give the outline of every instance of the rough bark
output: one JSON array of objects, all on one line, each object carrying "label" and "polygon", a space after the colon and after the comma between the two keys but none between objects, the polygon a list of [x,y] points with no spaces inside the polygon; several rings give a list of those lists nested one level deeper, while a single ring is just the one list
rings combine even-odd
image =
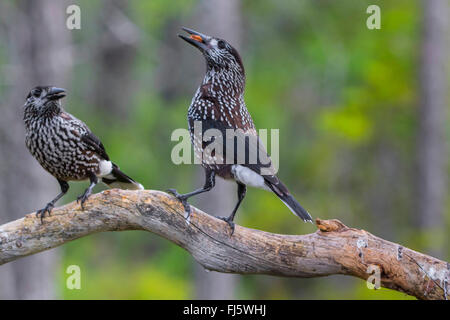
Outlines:
[{"label": "rough bark", "polygon": [[367,271],[370,266],[378,266],[381,272],[381,286],[407,293],[421,299],[446,299],[449,286],[450,264],[377,237],[363,230],[349,228],[337,220],[315,220],[319,230],[313,233],[304,235],[287,235],[275,234],[247,228],[237,225],[234,234],[230,237],[230,230],[225,222],[193,208],[189,224],[185,219],[183,207],[175,198],[159,191],[128,191],[113,189],[92,196],[86,204],[86,208],[84,212],[76,202],[55,209],[51,217],[46,218],[43,224],[32,214],[0,226],[0,265],[33,254],[61,245],[67,242],[96,232],[134,230],[143,230],[155,233],[171,241],[185,249],[201,264],[207,269],[221,272],[247,274],[264,274],[291,277],[318,277],[336,274],[343,274],[365,279],[369,278]]}]

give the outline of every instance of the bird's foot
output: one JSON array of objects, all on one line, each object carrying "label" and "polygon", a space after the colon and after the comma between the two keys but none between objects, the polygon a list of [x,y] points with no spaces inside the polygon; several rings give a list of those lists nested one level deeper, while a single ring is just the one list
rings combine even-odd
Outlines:
[{"label": "bird's foot", "polygon": [[190,205],[187,200],[188,199],[185,195],[181,194],[178,193],[176,189],[168,189],[167,192],[177,198],[183,205],[185,212],[185,219],[189,222],[191,211]]},{"label": "bird's foot", "polygon": [[232,236],[234,233],[235,228],[235,224],[232,219],[231,217],[217,217],[220,219],[224,221],[229,225],[231,232],[230,236]]},{"label": "bird's foot", "polygon": [[41,209],[36,212],[36,216],[37,218],[40,217],[41,221],[41,223],[43,223],[43,219],[45,216],[47,212],[49,217],[54,206],[55,205],[51,202],[47,204],[45,208]]},{"label": "bird's foot", "polygon": [[84,212],[85,208],[84,205],[85,203],[88,199],[91,193],[88,191],[87,191],[82,195],[77,198],[77,203],[80,203],[81,207],[81,208]]}]

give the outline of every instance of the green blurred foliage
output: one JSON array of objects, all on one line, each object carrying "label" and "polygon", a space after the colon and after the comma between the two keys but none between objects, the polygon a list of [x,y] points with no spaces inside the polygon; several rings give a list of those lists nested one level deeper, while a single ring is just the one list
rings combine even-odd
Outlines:
[{"label": "green blurred foliage", "polygon": [[[308,1],[243,1],[242,8],[245,25],[243,46],[240,50],[247,72],[246,103],[258,128],[280,128],[280,176],[299,200],[315,217],[339,219],[348,225],[365,229],[394,241],[419,249],[441,232],[438,243],[446,240],[443,230],[421,236],[412,224],[414,189],[414,159],[418,96],[418,47],[420,43],[420,9],[418,1],[405,0],[389,1],[312,0]],[[67,98],[67,109],[86,121],[102,139],[110,155],[130,176],[135,177],[148,188],[163,190],[173,186],[184,192],[192,189],[196,169],[192,166],[175,166],[169,158],[174,143],[169,143],[171,132],[177,128],[186,128],[186,114],[193,92],[165,100],[155,89],[155,74],[161,57],[158,48],[168,44],[164,30],[175,20],[180,26],[189,25],[198,1],[153,1],[131,1],[130,17],[143,33],[133,73],[139,85],[128,107],[128,118],[120,119],[100,111],[85,102],[83,95],[75,92]],[[63,269],[58,278],[58,288],[65,288],[65,268],[72,264],[80,265],[83,276],[82,291],[63,289],[60,297],[70,299],[108,299],[133,298],[137,299],[192,298],[195,290],[192,272],[193,258],[182,249],[153,235],[141,232],[125,232],[117,234],[100,234],[77,240],[63,248]],[[408,299],[406,295],[386,289],[368,290],[364,281],[346,277],[330,277],[318,279],[283,279],[265,276],[247,276],[240,279],[238,298],[289,299]],[[250,189],[238,217],[239,224],[272,232],[299,234],[315,231],[313,225],[300,223],[277,198],[261,190]],[[95,40],[95,18],[101,8],[98,2],[80,1],[83,12],[83,29],[74,37],[79,44]],[[366,7],[374,2],[382,9],[382,30],[366,29]],[[84,81],[94,75],[90,61],[78,64],[74,74],[73,87],[82,88],[89,84]],[[82,191],[85,185],[77,185],[65,199],[69,201]],[[198,77],[192,81],[200,81],[204,67],[197,69]]]}]

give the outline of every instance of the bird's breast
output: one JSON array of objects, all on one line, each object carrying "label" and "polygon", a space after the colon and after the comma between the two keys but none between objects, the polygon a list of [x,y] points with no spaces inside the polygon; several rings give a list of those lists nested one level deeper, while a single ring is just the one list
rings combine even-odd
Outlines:
[{"label": "bird's breast", "polygon": [[85,144],[81,141],[80,136],[76,130],[68,122],[58,119],[49,119],[33,123],[27,131],[26,138],[26,144],[30,152],[42,166],[46,170],[54,176],[63,180],[84,180],[89,172],[97,172],[99,168],[100,157],[94,152],[86,148]]}]

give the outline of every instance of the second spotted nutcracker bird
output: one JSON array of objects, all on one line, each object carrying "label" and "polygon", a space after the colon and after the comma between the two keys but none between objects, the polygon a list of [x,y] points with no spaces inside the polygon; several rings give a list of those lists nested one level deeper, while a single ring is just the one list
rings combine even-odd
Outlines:
[{"label": "second spotted nutcracker bird", "polygon": [[143,186],[132,179],[122,172],[116,164],[112,163],[101,141],[91,131],[85,123],[68,113],[62,108],[60,100],[67,95],[64,89],[48,86],[39,86],[32,89],[28,95],[24,107],[24,120],[26,131],[26,146],[42,167],[57,179],[62,191],[42,209],[37,211],[36,215],[41,217],[41,222],[46,213],[50,214],[55,204],[69,189],[68,181],[79,181],[90,180],[90,185],[78,199],[83,209],[85,203],[99,179],[108,186],[112,188],[133,189],[131,190],[143,189]]},{"label": "second spotted nutcracker bird", "polygon": [[[287,205],[292,212],[303,220],[312,222],[311,216],[296,200],[276,175],[268,170],[262,170],[273,168],[271,161],[258,137],[254,124],[244,102],[245,76],[244,67],[239,53],[225,40],[205,35],[187,28],[183,28],[190,36],[179,35],[178,36],[201,51],[206,61],[206,74],[200,86],[195,93],[188,111],[188,124],[192,141],[196,154],[202,153],[202,165],[205,169],[206,177],[204,187],[186,194],[178,194],[175,189],[168,190],[182,202],[188,215],[190,214],[190,209],[187,199],[192,196],[209,191],[214,187],[216,175],[226,179],[234,179],[238,186],[238,201],[234,209],[229,217],[221,218],[229,224],[233,233],[234,229],[234,219],[236,212],[245,196],[247,185],[272,191]],[[232,142],[229,138],[224,139],[222,154],[218,154],[214,151],[209,155],[204,152],[208,146],[213,140],[206,142],[204,138],[195,135],[195,124],[201,123],[201,135],[210,129],[217,129],[225,138],[227,129],[242,132],[234,137]],[[269,160],[263,163],[259,158],[252,158],[258,161],[250,161],[254,153],[262,154]],[[244,141],[243,155],[235,154],[240,152],[236,147],[239,141]],[[231,162],[223,160],[232,152]],[[241,156],[242,161],[236,161]]]}]

